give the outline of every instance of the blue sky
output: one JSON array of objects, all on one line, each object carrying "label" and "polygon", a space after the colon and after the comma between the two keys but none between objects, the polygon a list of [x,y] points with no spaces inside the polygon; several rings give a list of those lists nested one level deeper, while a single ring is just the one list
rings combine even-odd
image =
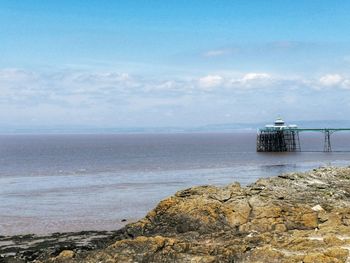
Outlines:
[{"label": "blue sky", "polygon": [[350,113],[350,36],[349,1],[260,1],[218,1],[194,0],[160,1],[54,0],[0,0],[0,124],[19,127],[87,125],[98,127],[173,126],[195,126],[217,123],[258,122],[273,119],[278,115],[295,120],[347,119]]}]

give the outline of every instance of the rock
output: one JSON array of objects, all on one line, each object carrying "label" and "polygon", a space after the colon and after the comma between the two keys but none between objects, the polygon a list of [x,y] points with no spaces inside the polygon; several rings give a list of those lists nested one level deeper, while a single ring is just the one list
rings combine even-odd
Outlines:
[{"label": "rock", "polygon": [[[85,249],[62,252],[56,257],[46,251],[40,252],[37,258],[43,262],[59,261],[64,262],[219,262],[344,262],[349,261],[350,240],[350,168],[321,168],[305,173],[295,173],[259,180],[254,184],[244,187],[236,183],[224,187],[206,186],[195,187],[183,190],[162,201],[142,219],[137,222],[129,224],[112,236],[109,242],[100,242],[97,249]],[[60,256],[64,252],[68,256]]]},{"label": "rock", "polygon": [[336,259],[340,262],[346,262],[348,258],[349,254],[349,250],[347,249],[336,247],[328,249],[325,253],[326,256]]},{"label": "rock", "polygon": [[333,246],[339,246],[344,244],[344,241],[340,239],[333,234],[329,234],[325,236],[324,239],[323,239],[326,244]]},{"label": "rock", "polygon": [[312,207],[312,210],[316,212],[323,211],[325,210],[319,205],[315,205],[317,206]]},{"label": "rock", "polygon": [[87,231],[68,233],[54,233],[48,236],[25,235],[11,236],[0,236],[0,255],[2,255],[4,263],[10,263],[39,262],[50,257],[54,259],[64,250],[70,250],[75,253],[79,253],[90,250],[105,247],[114,243],[116,238],[120,239],[119,234],[122,232],[118,231]]},{"label": "rock", "polygon": [[58,259],[69,259],[74,257],[74,252],[70,250],[64,250],[55,258]]},{"label": "rock", "polygon": [[285,225],[283,224],[276,224],[274,230],[278,232],[283,232],[287,231],[287,229]]}]

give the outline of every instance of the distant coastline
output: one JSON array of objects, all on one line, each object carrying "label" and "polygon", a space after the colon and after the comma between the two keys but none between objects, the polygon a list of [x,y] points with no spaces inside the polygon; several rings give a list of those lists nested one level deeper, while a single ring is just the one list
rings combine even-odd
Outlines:
[{"label": "distant coastline", "polygon": [[[155,127],[157,126],[140,127],[136,126],[124,127],[110,127],[102,126],[72,125],[68,126],[66,125],[62,126],[56,125],[49,126],[35,125],[20,126],[0,125],[0,135],[3,134],[118,134],[161,133],[177,133],[226,132],[253,132],[257,129],[265,126],[265,124],[270,122],[270,120],[266,120],[265,122],[247,123],[228,123],[212,124],[192,126],[163,126]],[[315,128],[338,127],[350,127],[350,120],[290,120],[290,123],[295,123],[304,128],[314,127]]]}]

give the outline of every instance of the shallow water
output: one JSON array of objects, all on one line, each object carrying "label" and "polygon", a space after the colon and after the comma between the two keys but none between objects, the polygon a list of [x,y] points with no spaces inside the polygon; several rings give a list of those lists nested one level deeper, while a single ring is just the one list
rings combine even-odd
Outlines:
[{"label": "shallow water", "polygon": [[257,178],[271,176],[290,171],[303,171],[323,165],[333,165],[342,166],[350,164],[350,133],[332,134],[333,153],[316,152],[323,149],[323,134],[301,134],[301,147],[306,152],[294,153],[256,153],[255,148],[255,132],[244,133],[157,134],[99,135],[0,135],[0,235],[27,233],[43,234],[53,232],[88,230],[109,230],[118,228],[125,224],[120,221],[125,218],[129,222],[142,217],[162,199],[181,189],[195,185],[211,184],[222,185],[237,181],[244,185],[254,182]]}]

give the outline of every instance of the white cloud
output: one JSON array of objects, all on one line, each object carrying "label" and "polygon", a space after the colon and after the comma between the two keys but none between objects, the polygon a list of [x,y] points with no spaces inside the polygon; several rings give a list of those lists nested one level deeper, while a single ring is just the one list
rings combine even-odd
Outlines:
[{"label": "white cloud", "polygon": [[[58,120],[62,123],[72,122],[81,123],[87,120],[101,120],[101,123],[124,123],[136,125],[142,123],[159,125],[160,121],[171,125],[173,118],[181,124],[186,117],[188,125],[198,118],[209,123],[218,119],[225,121],[228,117],[237,120],[244,115],[254,116],[267,107],[269,114],[278,109],[290,108],[292,112],[296,111],[296,104],[310,105],[307,103],[313,103],[320,106],[329,105],[329,100],[334,102],[332,106],[341,108],[343,104],[336,102],[348,97],[350,86],[350,76],[337,74],[328,74],[321,77],[309,76],[288,78],[287,76],[277,76],[264,72],[253,72],[219,71],[200,77],[196,76],[174,77],[131,75],[125,72],[117,72],[75,71],[37,72],[14,69],[0,70],[0,121],[17,122],[37,119],[38,123],[54,122]],[[312,109],[305,106],[301,114]],[[332,92],[327,88],[332,86]],[[322,111],[318,116],[324,116]],[[229,112],[232,116],[224,115]],[[262,92],[255,92],[258,88]],[[162,115],[169,115],[163,119]],[[198,113],[205,112],[205,115]]]},{"label": "white cloud", "polygon": [[271,79],[271,76],[269,74],[265,73],[248,73],[244,75],[241,80],[243,81],[241,82],[247,82],[251,81],[262,80]]},{"label": "white cloud", "polygon": [[344,80],[343,77],[338,74],[328,74],[323,76],[319,79],[319,83],[323,86],[331,87],[332,86],[336,86],[342,84],[343,80]]},{"label": "white cloud", "polygon": [[[244,94],[256,89],[263,89],[272,93],[281,91],[300,92],[300,90],[321,90],[325,87],[333,87],[344,90],[350,88],[350,78],[336,74],[325,75],[318,79],[302,77],[291,79],[281,76],[277,77],[265,72],[252,72],[242,73],[232,72],[209,74],[202,77],[166,78],[154,76],[152,78],[134,75],[123,72],[64,71],[58,72],[35,72],[17,69],[0,69],[0,101],[2,105],[15,105],[19,107],[29,107],[46,104],[64,107],[93,107],[99,105],[99,107],[125,107],[133,101],[145,101],[145,107],[158,107],[161,100],[170,105],[183,105],[185,100],[183,98],[187,96],[198,100],[212,96],[219,103],[220,99],[239,94]],[[172,103],[167,99],[171,98]]]},{"label": "white cloud", "polygon": [[344,81],[342,83],[342,88],[345,89],[350,89],[350,79],[344,79]]},{"label": "white cloud", "polygon": [[36,79],[37,79],[37,75],[34,72],[17,69],[2,69],[4,70],[0,70],[0,83],[7,82],[21,82],[32,81]]},{"label": "white cloud", "polygon": [[209,90],[222,84],[224,80],[223,77],[222,77],[218,75],[208,75],[199,79],[199,86],[204,89],[208,89]]},{"label": "white cloud", "polygon": [[226,86],[229,88],[239,90],[243,90],[261,88],[266,88],[275,89],[277,79],[273,78],[270,74],[264,73],[256,73],[252,72],[250,73],[246,73],[238,77],[231,78],[228,82]]}]

